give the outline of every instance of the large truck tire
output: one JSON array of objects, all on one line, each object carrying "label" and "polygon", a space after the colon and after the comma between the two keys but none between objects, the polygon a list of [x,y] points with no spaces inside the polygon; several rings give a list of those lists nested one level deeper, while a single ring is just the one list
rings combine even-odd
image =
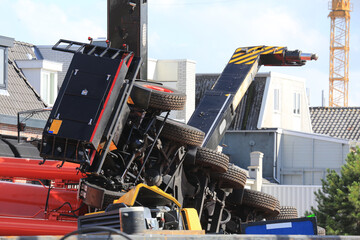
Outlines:
[{"label": "large truck tire", "polygon": [[[182,145],[184,145],[201,146],[205,136],[205,133],[198,129],[178,121],[173,120],[168,118],[165,123],[163,128],[160,134],[160,137],[169,140],[179,143]],[[163,117],[159,117],[157,118],[158,122],[163,122],[164,118]]]},{"label": "large truck tire", "polygon": [[219,182],[219,187],[222,188],[228,188],[239,189],[244,188],[247,179],[246,172],[244,171],[239,167],[229,162],[228,169],[225,173],[216,174],[212,174],[212,177],[218,180]]},{"label": "large truck tire", "polygon": [[298,212],[296,207],[290,206],[281,206],[280,209],[280,214],[273,218],[274,220],[283,219],[289,219],[298,218]]},{"label": "large truck tire", "polygon": [[260,212],[263,212],[262,216],[267,219],[277,216],[279,213],[278,205],[279,207],[279,201],[274,197],[268,194],[261,192],[249,189],[244,189],[244,192],[242,204],[244,206],[250,206],[256,209]]},{"label": "large truck tire", "polygon": [[131,96],[131,101],[138,107],[145,109],[149,109],[149,108],[162,110],[164,111],[177,110],[181,110],[184,108],[186,101],[186,95],[178,90],[174,89],[158,84],[146,81],[136,81],[133,86],[130,96]]},{"label": "large truck tire", "polygon": [[228,169],[229,162],[229,158],[228,156],[224,154],[208,148],[200,147],[197,150],[195,162],[198,165],[202,167],[210,169],[211,173],[225,173]]}]

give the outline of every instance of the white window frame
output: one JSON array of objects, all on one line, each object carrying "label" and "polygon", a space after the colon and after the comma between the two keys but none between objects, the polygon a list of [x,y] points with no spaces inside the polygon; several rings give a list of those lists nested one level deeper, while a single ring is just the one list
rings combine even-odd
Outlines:
[{"label": "white window frame", "polygon": [[2,46],[0,46],[0,89],[6,89],[7,87],[7,48]]},{"label": "white window frame", "polygon": [[[41,73],[40,92],[41,97],[46,104],[52,107],[55,102],[58,92],[57,86],[58,84],[58,76],[57,72],[47,71],[42,70]],[[53,79],[50,78],[53,77]]]},{"label": "white window frame", "polygon": [[294,92],[293,95],[293,114],[298,115],[302,114],[301,113],[301,94],[297,92]]},{"label": "white window frame", "polygon": [[274,88],[274,93],[273,91],[274,95],[273,101],[274,105],[274,111],[276,112],[280,112],[280,89],[278,88]]}]

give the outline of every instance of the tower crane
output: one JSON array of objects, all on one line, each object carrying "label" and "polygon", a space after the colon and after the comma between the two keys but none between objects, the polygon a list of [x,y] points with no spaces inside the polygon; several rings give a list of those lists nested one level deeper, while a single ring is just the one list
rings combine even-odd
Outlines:
[{"label": "tower crane", "polygon": [[329,8],[331,11],[329,15],[331,19],[330,44],[330,58],[329,81],[329,107],[348,107],[348,93],[349,71],[349,38],[350,16],[351,7],[350,0],[333,0],[329,2]]}]

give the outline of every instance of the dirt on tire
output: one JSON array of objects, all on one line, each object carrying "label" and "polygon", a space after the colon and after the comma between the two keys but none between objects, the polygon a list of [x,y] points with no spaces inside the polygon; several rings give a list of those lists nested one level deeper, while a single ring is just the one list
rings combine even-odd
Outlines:
[{"label": "dirt on tire", "polygon": [[[205,133],[198,129],[181,122],[173,120],[168,118],[165,123],[161,133],[160,134],[160,138],[164,138],[184,145],[201,146],[205,136]],[[163,117],[158,117],[157,119],[158,123],[162,123],[164,119]]]},{"label": "dirt on tire", "polygon": [[247,178],[246,172],[244,171],[239,167],[231,163],[228,166],[228,170],[225,172],[217,175],[213,174],[212,175],[213,178],[218,179],[220,188],[230,188],[237,189],[244,188]]},{"label": "dirt on tire", "polygon": [[186,94],[179,91],[163,85],[150,82],[146,81],[136,81],[132,89],[131,95],[131,99],[135,105],[141,108],[146,108],[144,109],[150,108],[157,109],[165,111],[176,110],[181,110],[184,108],[186,101]]},{"label": "dirt on tire", "polygon": [[195,163],[200,166],[204,169],[209,169],[211,173],[224,173],[228,170],[229,158],[228,156],[224,154],[208,148],[200,147],[197,150],[196,156]]},{"label": "dirt on tire", "polygon": [[262,215],[267,219],[277,216],[279,212],[278,206],[280,205],[278,199],[266,193],[249,189],[244,189],[244,192],[242,204],[244,206],[250,206],[263,213]]},{"label": "dirt on tire", "polygon": [[289,219],[298,218],[298,212],[296,207],[290,206],[281,206],[280,208],[280,212],[277,216],[273,218],[273,220],[284,219]]}]

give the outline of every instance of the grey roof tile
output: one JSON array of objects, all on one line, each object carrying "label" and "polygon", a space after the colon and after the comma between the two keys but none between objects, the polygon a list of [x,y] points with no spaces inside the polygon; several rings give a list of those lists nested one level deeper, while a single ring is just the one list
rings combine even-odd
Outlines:
[{"label": "grey roof tile", "polygon": [[360,126],[359,122],[360,118],[360,107],[311,107],[310,110],[311,120],[314,132],[317,133],[345,139],[349,140],[353,140],[360,141]]},{"label": "grey roof tile", "polygon": [[[32,49],[33,45],[27,43],[15,41],[13,47],[9,48],[8,57],[8,82],[7,91],[9,95],[0,95],[0,114],[12,116],[17,116],[18,111],[22,111],[36,109],[40,109],[46,107],[46,105],[41,99],[39,95],[32,87],[26,79],[20,69],[16,66],[15,60],[36,59],[35,55]],[[47,120],[47,113],[34,115],[34,118],[42,119]]]}]

